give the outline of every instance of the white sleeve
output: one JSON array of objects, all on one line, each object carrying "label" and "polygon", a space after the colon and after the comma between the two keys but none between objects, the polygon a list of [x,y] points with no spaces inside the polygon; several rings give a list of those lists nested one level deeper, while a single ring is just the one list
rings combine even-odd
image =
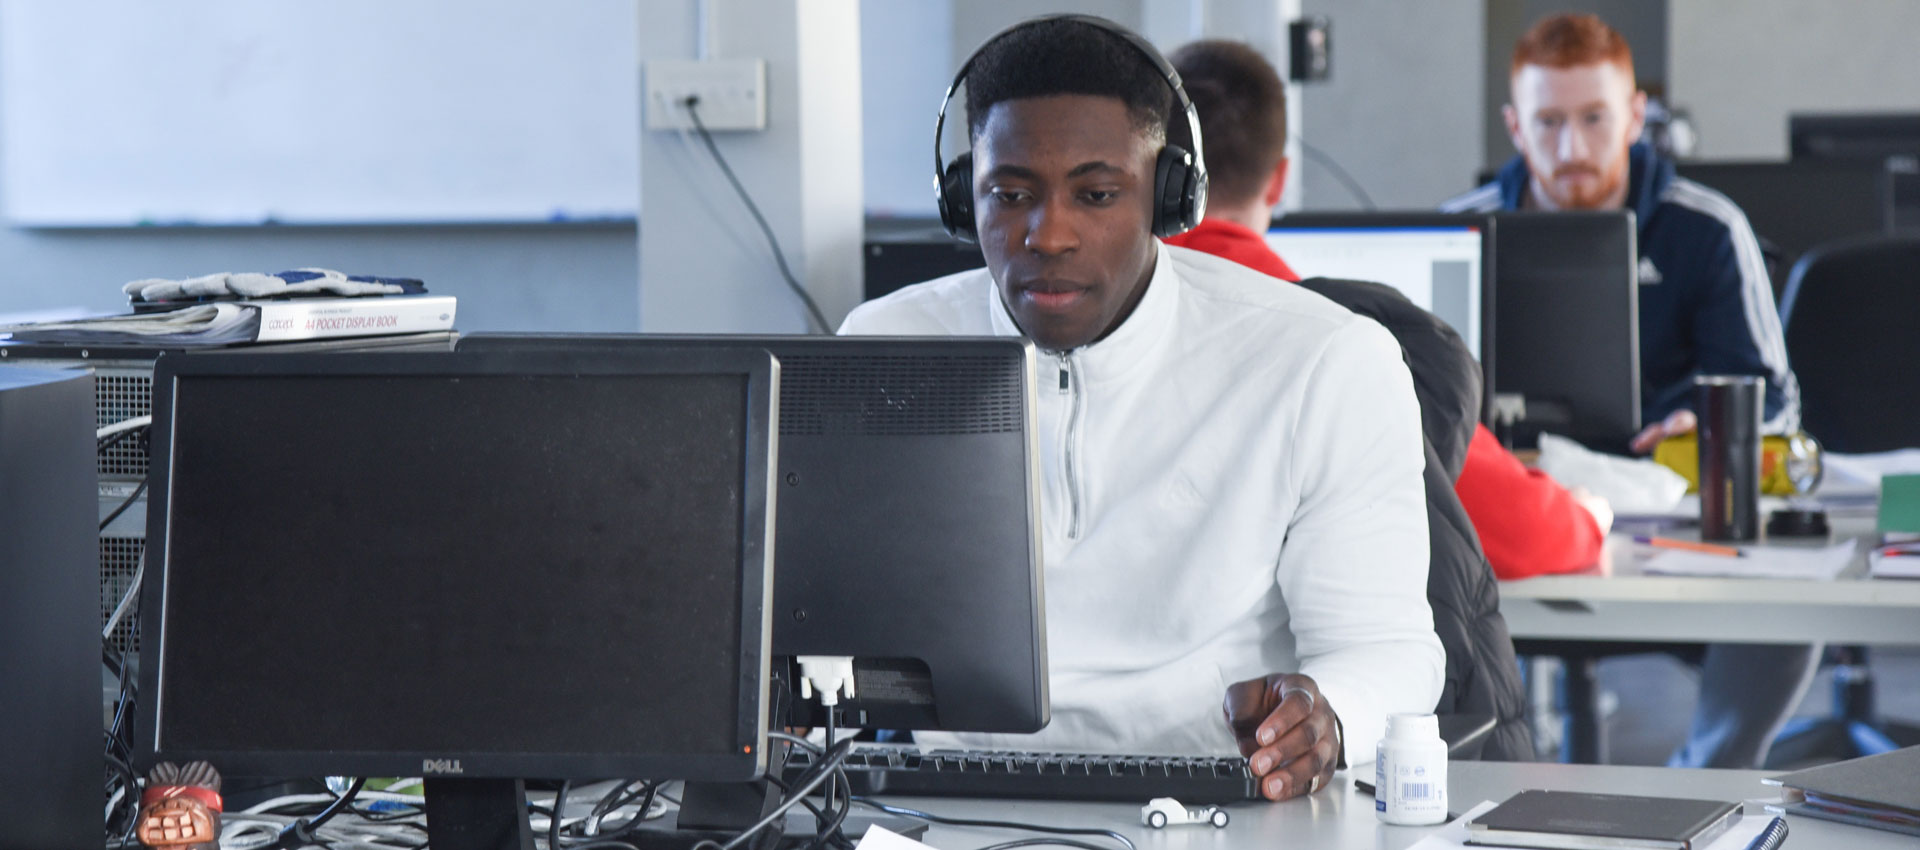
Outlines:
[{"label": "white sleeve", "polygon": [[845,318],[837,331],[838,335],[848,336],[857,335],[885,335],[891,333],[884,315],[884,309],[878,306],[876,302],[867,302],[855,307]]},{"label": "white sleeve", "polygon": [[1371,762],[1388,713],[1431,713],[1443,687],[1445,660],[1426,595],[1430,546],[1423,475],[1425,456],[1420,416],[1410,374],[1393,337],[1374,321],[1361,320],[1335,334],[1309,378],[1291,452],[1290,483],[1300,495],[1280,553],[1276,577],[1287,607],[1302,673],[1313,678],[1342,723],[1347,763]]}]

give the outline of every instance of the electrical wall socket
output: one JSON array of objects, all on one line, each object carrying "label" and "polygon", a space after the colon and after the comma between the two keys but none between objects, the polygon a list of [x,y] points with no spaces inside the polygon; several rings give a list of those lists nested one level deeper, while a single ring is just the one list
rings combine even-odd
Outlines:
[{"label": "electrical wall socket", "polygon": [[688,97],[698,97],[696,105],[701,124],[711,131],[764,131],[766,124],[766,62],[758,59],[696,61],[668,60],[645,62],[646,126],[648,130],[690,130],[694,127],[684,103]]}]

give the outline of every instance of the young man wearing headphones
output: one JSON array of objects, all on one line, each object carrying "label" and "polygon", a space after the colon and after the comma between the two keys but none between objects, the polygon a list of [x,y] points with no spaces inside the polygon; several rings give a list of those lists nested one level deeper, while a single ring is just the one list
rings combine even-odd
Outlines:
[{"label": "young man wearing headphones", "polygon": [[1273,286],[1271,279],[1230,261],[1159,243],[1203,217],[1206,181],[1198,125],[1172,68],[1138,36],[1100,19],[1066,16],[1027,22],[994,37],[961,68],[972,152],[940,166],[940,209],[950,230],[980,243],[988,268],[918,284],[856,309],[841,328],[849,334],[1025,335],[1043,350],[1039,406],[1052,722],[1033,736],[923,736],[922,744],[1154,754],[1245,754],[1265,796],[1280,800],[1323,788],[1337,766],[1369,761],[1389,713],[1432,711],[1441,690],[1443,655],[1425,596],[1428,545],[1419,411],[1398,345],[1383,328],[1301,288]]}]

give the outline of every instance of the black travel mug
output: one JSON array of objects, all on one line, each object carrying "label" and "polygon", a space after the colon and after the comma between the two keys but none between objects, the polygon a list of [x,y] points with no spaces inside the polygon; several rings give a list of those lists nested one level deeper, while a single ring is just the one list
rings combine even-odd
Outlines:
[{"label": "black travel mug", "polygon": [[1749,541],[1757,539],[1759,530],[1759,491],[1761,467],[1761,419],[1766,379],[1756,376],[1734,375],[1696,376],[1694,404],[1699,428],[1699,489],[1701,508],[1701,537],[1706,540]]}]

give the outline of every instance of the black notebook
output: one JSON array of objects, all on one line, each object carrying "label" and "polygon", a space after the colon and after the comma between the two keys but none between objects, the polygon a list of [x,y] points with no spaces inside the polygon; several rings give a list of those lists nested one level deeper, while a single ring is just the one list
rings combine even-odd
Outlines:
[{"label": "black notebook", "polygon": [[1617,848],[1672,850],[1699,850],[1732,826],[1740,817],[1740,804],[1718,801],[1531,790],[1522,792],[1469,823],[1468,844],[1528,848],[1567,848],[1571,850],[1610,850]]}]

